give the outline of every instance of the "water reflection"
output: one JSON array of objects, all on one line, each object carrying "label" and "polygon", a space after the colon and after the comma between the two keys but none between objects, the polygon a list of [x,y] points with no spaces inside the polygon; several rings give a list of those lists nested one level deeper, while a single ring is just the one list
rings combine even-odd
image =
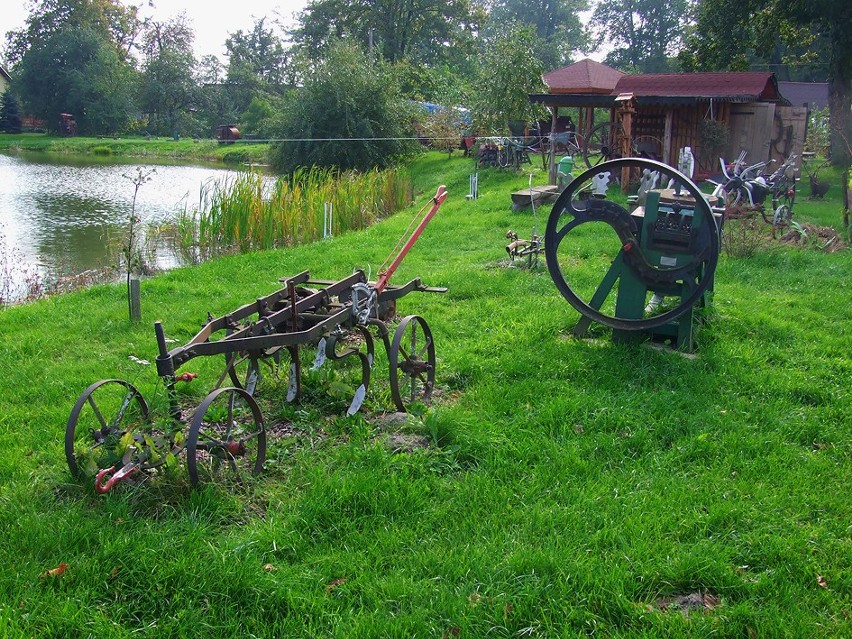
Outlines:
[{"label": "water reflection", "polygon": [[[177,212],[197,206],[203,189],[209,182],[230,180],[239,173],[216,165],[181,165],[175,162],[90,157],[50,156],[43,154],[19,153],[0,156],[0,230],[5,238],[5,251],[15,253],[14,261],[52,277],[62,277],[115,264],[118,259],[118,251],[132,208],[134,189],[133,179],[140,165],[155,169],[150,181],[139,187],[136,203],[136,214],[145,226],[175,219]],[[180,262],[179,257],[165,250],[160,242],[155,266],[167,268]]]}]

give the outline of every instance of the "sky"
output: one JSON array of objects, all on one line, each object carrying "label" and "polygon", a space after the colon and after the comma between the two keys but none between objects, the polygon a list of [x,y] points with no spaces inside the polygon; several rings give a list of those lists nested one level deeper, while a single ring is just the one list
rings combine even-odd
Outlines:
[{"label": "sky", "polygon": [[[307,6],[307,0],[242,0],[231,5],[202,0],[139,0],[135,2],[123,0],[125,4],[138,6],[141,17],[151,17],[160,21],[165,21],[175,17],[182,11],[186,13],[196,34],[195,47],[196,58],[208,54],[214,54],[222,58],[225,51],[224,43],[228,35],[239,30],[248,31],[253,27],[256,18],[267,16],[272,20],[279,16],[288,26],[294,23],[293,16]],[[28,13],[28,3],[21,0],[5,1],[0,21],[0,37],[5,43],[5,32],[24,27]]]}]

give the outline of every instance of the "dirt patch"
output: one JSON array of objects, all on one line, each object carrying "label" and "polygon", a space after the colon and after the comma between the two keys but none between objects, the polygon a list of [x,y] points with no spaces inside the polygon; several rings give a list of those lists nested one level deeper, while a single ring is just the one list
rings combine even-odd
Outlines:
[{"label": "dirt patch", "polygon": [[430,444],[428,438],[422,435],[411,433],[389,433],[383,438],[383,442],[387,449],[394,453],[401,453],[412,452],[416,450],[429,448]]},{"label": "dirt patch", "polygon": [[831,253],[847,248],[847,246],[838,233],[834,228],[805,223],[792,228],[781,237],[780,241],[791,246],[797,246],[803,248],[814,248]]},{"label": "dirt patch", "polygon": [[698,592],[682,595],[675,595],[657,598],[651,608],[663,611],[676,610],[680,611],[684,614],[691,612],[710,612],[720,605],[720,596],[711,593],[698,591]]},{"label": "dirt patch", "polygon": [[298,434],[300,430],[293,426],[292,422],[287,420],[284,420],[269,424],[266,424],[266,431],[267,437],[274,440]]}]

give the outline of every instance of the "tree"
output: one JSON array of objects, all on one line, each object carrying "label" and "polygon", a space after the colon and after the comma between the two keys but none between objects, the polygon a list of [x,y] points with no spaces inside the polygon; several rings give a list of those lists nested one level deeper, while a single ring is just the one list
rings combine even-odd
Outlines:
[{"label": "tree", "polygon": [[494,37],[507,33],[507,24],[514,22],[534,27],[536,36],[534,50],[546,70],[556,69],[568,63],[573,50],[585,50],[588,46],[588,37],[579,16],[580,12],[588,8],[588,0],[496,0],[492,6],[488,22],[488,33]]},{"label": "tree", "polygon": [[428,65],[457,60],[459,55],[471,53],[474,38],[485,15],[483,9],[471,0],[312,0],[299,17],[299,27],[293,31],[293,41],[308,52],[308,56],[315,59],[321,57],[331,44],[342,38],[348,38],[368,49],[372,44],[373,52],[390,62],[397,62],[407,58]]},{"label": "tree", "polygon": [[25,28],[7,33],[7,55],[15,73],[20,97],[28,112],[47,121],[49,127],[55,128],[59,112],[71,112],[76,116],[80,133],[110,133],[121,129],[129,121],[134,87],[134,76],[129,51],[136,41],[141,25],[134,7],[127,7],[118,0],[44,0],[33,4]]},{"label": "tree", "polygon": [[137,15],[137,7],[127,6],[118,0],[41,0],[31,2],[31,9],[24,28],[6,33],[7,46],[6,51],[7,62],[12,66],[21,61],[29,50],[36,49],[62,30],[86,29],[97,33],[103,40],[113,43],[119,52],[122,59],[126,59],[142,28],[142,24]]},{"label": "tree", "polygon": [[474,122],[480,131],[505,131],[509,120],[531,121],[533,110],[528,97],[530,93],[544,93],[546,88],[542,79],[543,67],[534,50],[536,36],[533,28],[510,22],[507,26],[508,37],[495,37],[486,41],[483,53],[479,61],[480,72],[475,86]]},{"label": "tree", "polygon": [[18,89],[29,113],[45,120],[50,128],[55,129],[59,112],[69,112],[75,115],[81,134],[110,133],[121,130],[128,123],[133,103],[134,73],[114,43],[104,40],[102,34],[93,29],[68,26],[53,33],[48,39],[29,49],[15,68]]},{"label": "tree", "polygon": [[22,129],[22,124],[19,106],[17,100],[11,91],[7,89],[0,97],[0,132],[9,133],[20,133]]},{"label": "tree", "polygon": [[371,64],[363,51],[353,43],[341,41],[331,46],[325,59],[317,63],[305,73],[305,84],[289,97],[277,130],[278,137],[295,140],[273,144],[270,154],[274,166],[287,174],[302,166],[338,167],[342,169],[366,170],[390,166],[416,149],[416,144],[407,138],[411,137],[411,114],[406,102],[402,100],[389,72],[383,64]]},{"label": "tree", "polygon": [[691,0],[610,0],[598,2],[590,20],[590,27],[597,37],[599,45],[607,43],[613,49],[605,58],[606,64],[627,72],[656,73],[673,71],[671,60],[681,48],[690,17]]},{"label": "tree", "polygon": [[260,94],[282,94],[285,88],[294,84],[294,73],[290,63],[289,55],[280,38],[272,28],[266,26],[266,18],[257,19],[251,31],[246,32],[239,30],[228,37],[225,44],[228,57],[227,82],[231,89],[231,94],[238,112],[246,110],[254,97]]},{"label": "tree", "polygon": [[196,67],[195,81],[199,88],[198,103],[198,115],[209,134],[216,126],[238,122],[240,112],[237,108],[229,86],[225,81],[226,70],[216,55],[205,55]]},{"label": "tree", "polygon": [[831,117],[831,136],[832,162],[846,167],[852,160],[852,54],[852,41],[848,36],[852,27],[852,14],[845,3],[832,0],[703,0],[698,7],[695,27],[687,40],[687,47],[680,57],[685,68],[700,70],[743,70],[748,68],[755,55],[766,57],[773,54],[781,43],[786,50],[782,60],[798,63],[808,63],[819,57],[827,63],[825,77],[829,84],[829,106]]},{"label": "tree", "polygon": [[185,14],[180,14],[175,20],[168,22],[153,21],[147,24],[143,38],[143,52],[146,56],[140,80],[140,108],[149,115],[150,128],[160,134],[171,134],[186,126],[187,113],[197,104],[199,91],[195,79],[195,61],[192,50],[194,35],[187,23]]}]

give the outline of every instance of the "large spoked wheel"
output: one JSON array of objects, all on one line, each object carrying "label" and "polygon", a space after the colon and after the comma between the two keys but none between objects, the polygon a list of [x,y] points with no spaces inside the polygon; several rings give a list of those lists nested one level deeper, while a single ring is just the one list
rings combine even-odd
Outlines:
[{"label": "large spoked wheel", "polygon": [[[696,303],[709,286],[718,260],[719,246],[718,228],[711,209],[704,195],[692,181],[671,167],[651,160],[636,158],[625,158],[611,161],[582,173],[566,188],[553,205],[545,233],[545,253],[550,274],[559,291],[568,302],[585,317],[611,328],[629,330],[647,330],[667,324],[684,313]],[[588,186],[592,178],[602,170],[609,170],[614,175],[620,175],[625,168],[635,177],[645,168],[660,172],[662,185],[672,179],[681,186],[682,201],[689,199],[694,210],[690,223],[693,229],[691,257],[675,260],[663,251],[653,251],[645,247],[639,237],[639,221],[622,206],[610,200],[579,199],[577,195],[590,191]],[[606,298],[619,282],[618,264],[624,264],[636,278],[650,290],[677,290],[681,301],[675,308],[659,307],[659,313],[640,318],[630,318],[619,316],[614,304]],[[584,259],[595,260],[602,272],[599,280],[588,274],[589,268],[579,269],[574,274],[570,269]],[[604,249],[610,247],[609,255]]]},{"label": "large spoked wheel", "polygon": [[147,403],[138,389],[127,381],[119,379],[105,379],[92,384],[81,394],[72,410],[66,427],[65,446],[66,459],[71,473],[76,477],[96,475],[98,471],[134,461],[144,469],[163,463],[164,459],[149,459],[145,457],[146,445],[140,445],[149,429],[149,411]]},{"label": "large spoked wheel", "polygon": [[610,121],[599,124],[593,128],[586,138],[583,148],[583,158],[588,168],[596,167],[604,162],[616,159],[621,157],[621,139],[624,131],[619,123]]},{"label": "large spoked wheel", "polygon": [[192,484],[228,480],[242,480],[245,476],[258,473],[262,470],[266,454],[266,432],[260,409],[251,394],[247,390],[236,388],[222,388],[212,391],[199,406],[192,419],[187,442],[187,467]]},{"label": "large spoked wheel", "polygon": [[390,367],[389,371],[390,385],[393,401],[399,411],[407,412],[409,406],[418,402],[428,402],[431,398],[434,386],[436,362],[434,341],[429,326],[421,316],[411,315],[403,318],[396,330],[388,355]]}]

